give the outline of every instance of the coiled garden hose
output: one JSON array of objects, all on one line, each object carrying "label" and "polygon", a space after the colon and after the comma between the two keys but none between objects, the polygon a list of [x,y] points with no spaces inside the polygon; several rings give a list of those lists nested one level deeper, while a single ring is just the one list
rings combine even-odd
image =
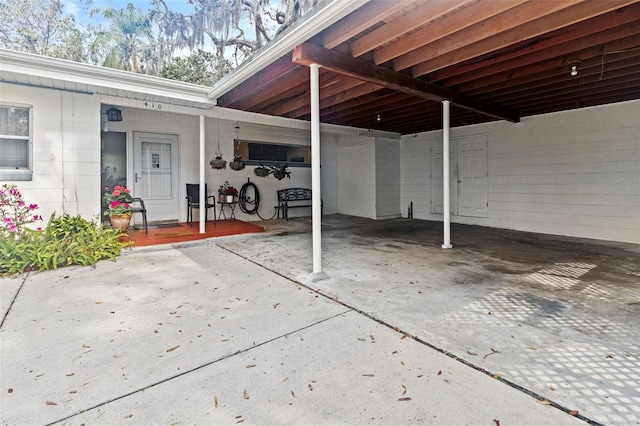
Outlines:
[{"label": "coiled garden hose", "polygon": [[[239,206],[242,212],[250,215],[257,214],[258,217],[263,220],[268,220],[273,219],[276,215],[278,210],[274,207],[274,215],[270,218],[264,218],[259,214],[260,198],[260,193],[256,185],[249,180],[241,188],[238,196]],[[253,194],[250,194],[252,190]],[[250,196],[253,195],[253,198]]]}]

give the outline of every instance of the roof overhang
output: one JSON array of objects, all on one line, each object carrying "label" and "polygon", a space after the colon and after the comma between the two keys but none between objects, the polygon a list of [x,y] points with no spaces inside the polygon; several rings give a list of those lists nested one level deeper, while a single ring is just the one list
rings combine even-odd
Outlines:
[{"label": "roof overhang", "polygon": [[215,101],[207,97],[210,87],[107,68],[4,49],[0,49],[0,81],[94,94],[110,95],[130,99],[154,101],[169,104],[202,108],[210,108],[216,105]]}]

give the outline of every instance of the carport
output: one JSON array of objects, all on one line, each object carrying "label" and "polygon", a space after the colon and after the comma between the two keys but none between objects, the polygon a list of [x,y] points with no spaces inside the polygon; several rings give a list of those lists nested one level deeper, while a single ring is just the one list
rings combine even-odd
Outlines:
[{"label": "carport", "polygon": [[[407,2],[330,2],[312,12],[254,58],[216,85],[209,95],[219,106],[272,115],[312,121],[314,223],[320,224],[320,123],[329,123],[407,135],[442,129],[442,205],[448,205],[450,197],[449,150],[449,128],[501,120],[518,123],[523,117],[638,99],[640,90],[637,68],[640,63],[640,3],[636,0],[599,1],[439,1],[422,0]],[[321,233],[319,225],[314,228],[313,273],[322,276],[320,250]],[[450,248],[450,209],[442,209],[443,231],[442,248]]]}]

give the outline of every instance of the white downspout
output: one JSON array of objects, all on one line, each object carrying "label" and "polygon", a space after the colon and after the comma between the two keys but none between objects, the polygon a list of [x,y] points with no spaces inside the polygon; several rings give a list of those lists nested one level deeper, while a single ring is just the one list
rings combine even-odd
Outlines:
[{"label": "white downspout", "polygon": [[312,281],[317,281],[328,277],[322,270],[321,222],[322,218],[321,205],[321,181],[320,158],[320,121],[319,98],[319,71],[320,65],[311,63],[310,69],[311,135],[312,178],[312,212],[313,266]]},{"label": "white downspout", "polygon": [[206,211],[205,202],[205,163],[205,116],[200,114],[199,139],[199,185],[200,189],[199,194],[199,203],[200,209],[198,209],[199,215],[199,234],[205,234],[205,215]]},{"label": "white downspout", "polygon": [[443,108],[443,202],[444,224],[444,243],[442,246],[443,249],[448,249],[453,247],[450,241],[450,174],[449,170],[450,166],[449,161],[449,141],[450,113],[450,101],[446,100],[442,100]]}]

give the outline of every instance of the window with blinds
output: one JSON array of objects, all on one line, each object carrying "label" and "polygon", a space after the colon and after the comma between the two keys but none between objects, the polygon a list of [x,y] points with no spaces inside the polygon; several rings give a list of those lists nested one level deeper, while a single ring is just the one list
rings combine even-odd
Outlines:
[{"label": "window with blinds", "polygon": [[30,166],[30,149],[31,143],[30,120],[30,108],[2,105],[0,105],[0,171],[17,170],[29,170]]}]

